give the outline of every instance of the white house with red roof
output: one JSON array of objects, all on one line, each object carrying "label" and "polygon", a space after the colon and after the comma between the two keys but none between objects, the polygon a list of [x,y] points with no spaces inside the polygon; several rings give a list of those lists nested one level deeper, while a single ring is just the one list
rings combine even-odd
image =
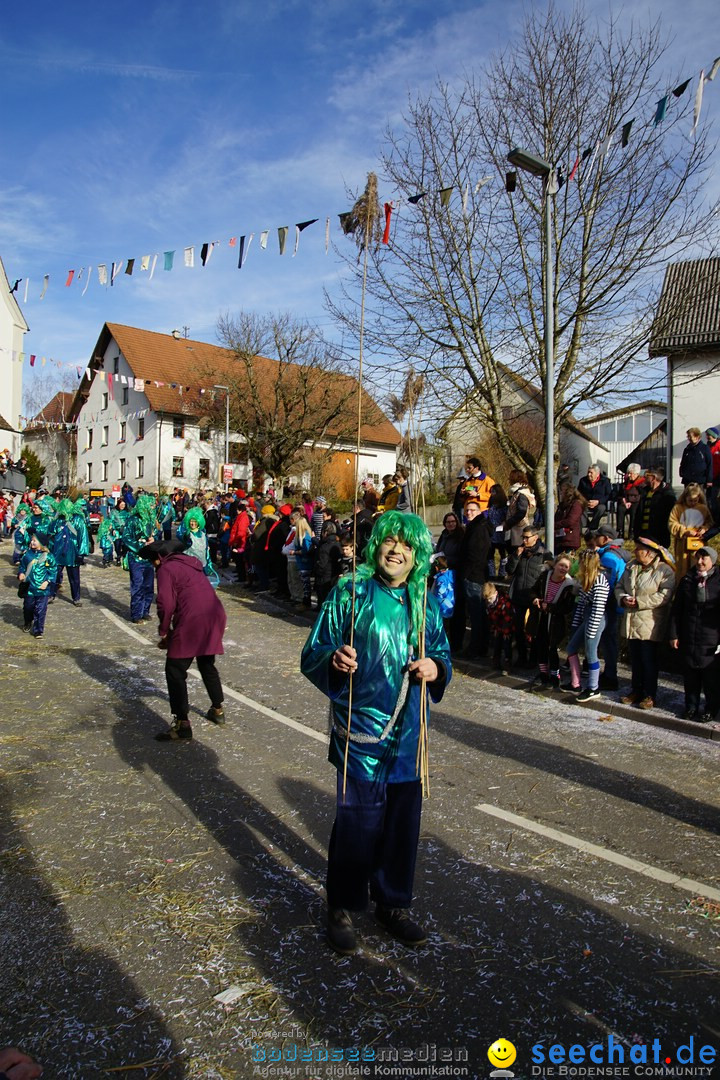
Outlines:
[{"label": "white house with red roof", "polygon": [[[234,360],[234,354],[218,346],[172,334],[163,334],[117,324],[104,324],[72,407],[77,426],[77,482],[80,487],[102,488],[107,493],[125,483],[150,490],[219,486],[225,457],[225,429],[218,422],[218,413],[222,414],[223,392],[213,390]],[[368,397],[373,420],[362,425],[359,476],[372,476],[378,484],[383,474],[394,471],[401,434]],[[231,431],[229,442],[232,483],[247,490],[255,485],[252,461],[248,459],[241,436]],[[331,431],[319,446],[333,451],[335,466],[354,470],[355,447],[348,440],[334,439]],[[264,357],[255,357],[260,386],[270,378],[277,362]],[[354,393],[358,384],[352,376],[333,376],[345,397]],[[219,410],[210,400],[218,395]],[[307,477],[296,477],[297,482],[307,484]]]}]

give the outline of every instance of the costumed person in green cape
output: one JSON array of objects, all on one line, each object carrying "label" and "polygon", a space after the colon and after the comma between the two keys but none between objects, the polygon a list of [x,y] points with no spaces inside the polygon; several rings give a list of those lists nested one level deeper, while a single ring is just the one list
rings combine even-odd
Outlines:
[{"label": "costumed person in green cape", "polygon": [[69,499],[62,499],[57,508],[57,515],[50,543],[50,549],[58,566],[56,583],[53,589],[53,597],[62,584],[63,568],[66,569],[71,591],[71,603],[77,607],[81,606],[80,591],[80,569],[82,558],[80,547],[83,537],[82,528],[79,532],[76,512],[73,502]]},{"label": "costumed person in green cape", "polygon": [[18,592],[22,597],[23,601],[24,632],[31,633],[37,638],[43,636],[48,603],[53,593],[57,572],[57,564],[54,558],[48,551],[48,538],[46,534],[38,530],[31,537],[28,549],[22,557],[18,572],[19,587]]},{"label": "costumed person in green cape", "polygon": [[328,943],[340,954],[354,953],[358,943],[349,912],[366,909],[369,889],[379,923],[406,946],[423,944],[427,934],[410,916],[422,801],[421,763],[427,700],[421,700],[424,691],[435,702],[440,700],[451,677],[450,652],[437,599],[426,592],[433,541],[426,526],[418,516],[390,510],[377,519],[365,551],[365,560],[356,573],[353,623],[353,580],[343,577],[327,597],[301,654],[302,673],[330,698],[332,723],[329,759],[338,770],[336,817],[330,840],[327,871]]},{"label": "costumed person in green cape", "polygon": [[122,531],[122,543],[126,553],[123,558],[127,560],[127,565],[130,575],[130,617],[133,624],[148,622],[154,595],[155,574],[153,564],[139,556],[139,550],[154,541],[157,525],[155,499],[150,495],[139,495],[135,505],[128,515]]},{"label": "costumed person in green cape", "polygon": [[13,531],[14,547],[12,559],[13,564],[19,563],[28,549],[31,534],[32,524],[30,507],[24,503],[20,503],[11,522],[11,528]]},{"label": "costumed person in green cape", "polygon": [[186,512],[182,522],[177,531],[177,539],[182,541],[185,547],[185,554],[197,559],[202,565],[205,575],[211,579],[211,583],[215,588],[220,581],[212,563],[206,529],[206,521],[203,511],[199,506],[195,506]]},{"label": "costumed person in green cape", "polygon": [[87,508],[87,500],[80,496],[74,503],[74,513],[72,519],[73,524],[77,530],[78,538],[78,547],[81,558],[81,564],[84,560],[84,557],[92,553],[94,545],[91,538],[89,527],[89,514]]}]

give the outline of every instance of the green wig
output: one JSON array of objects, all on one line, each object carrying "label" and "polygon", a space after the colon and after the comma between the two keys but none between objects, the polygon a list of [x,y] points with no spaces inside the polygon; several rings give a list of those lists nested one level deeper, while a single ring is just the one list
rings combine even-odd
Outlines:
[{"label": "green wig", "polygon": [[57,513],[59,517],[69,518],[73,516],[76,512],[74,504],[69,498],[63,498],[57,506]]},{"label": "green wig", "polygon": [[114,528],[114,524],[110,518],[103,518],[98,528],[97,534],[99,542],[102,542],[108,534]]},{"label": "green wig", "polygon": [[138,497],[135,505],[130,512],[133,513],[145,521],[154,519],[156,506],[154,496],[143,494]]},{"label": "green wig", "polygon": [[389,537],[397,537],[411,546],[414,552],[414,564],[406,582],[408,591],[410,619],[411,624],[410,643],[417,648],[424,619],[426,596],[426,583],[430,568],[430,560],[433,550],[432,539],[428,528],[418,515],[389,510],[377,518],[364,553],[364,562],[356,568],[357,577],[363,579],[371,578],[378,572],[377,559],[380,546]]},{"label": "green wig", "polygon": [[195,506],[187,511],[183,519],[183,527],[186,532],[190,532],[190,521],[196,521],[200,530],[205,530],[206,526],[206,521],[202,510],[199,506]]},{"label": "green wig", "polygon": [[40,507],[44,515],[53,515],[57,513],[59,503],[47,494],[36,501],[35,505]]}]

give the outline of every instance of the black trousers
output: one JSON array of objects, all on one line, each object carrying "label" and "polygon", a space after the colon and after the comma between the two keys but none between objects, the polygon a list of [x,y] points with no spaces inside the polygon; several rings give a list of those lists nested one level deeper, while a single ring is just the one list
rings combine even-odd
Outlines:
[{"label": "black trousers", "polygon": [[631,664],[632,692],[644,698],[649,696],[654,702],[657,697],[659,664],[658,655],[660,643],[651,641],[629,640],[629,651]]},{"label": "black trousers", "polygon": [[327,899],[329,907],[360,911],[367,907],[369,886],[371,899],[385,908],[408,908],[411,904],[422,804],[421,781],[394,783],[361,780],[348,776],[345,801],[342,792],[342,774],[338,773],[337,809],[329,846],[327,878]]},{"label": "black trousers", "polygon": [[171,712],[180,721],[188,721],[189,707],[187,688],[187,671],[195,658],[197,665],[213,707],[219,708],[223,702],[223,692],[220,678],[215,665],[215,654],[195,657],[181,658],[166,657],[165,669]]},{"label": "black trousers", "polygon": [[700,696],[704,691],[705,699],[705,711],[715,716],[720,708],[720,664],[716,658],[710,664],[703,668],[692,668],[686,662],[683,666],[683,671],[686,708],[694,708],[700,711]]}]

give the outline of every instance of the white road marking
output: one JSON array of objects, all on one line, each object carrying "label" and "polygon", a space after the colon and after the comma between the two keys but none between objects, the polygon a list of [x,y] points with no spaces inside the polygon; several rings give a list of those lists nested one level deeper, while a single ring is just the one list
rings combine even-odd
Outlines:
[{"label": "white road marking", "polygon": [[[256,711],[319,742],[326,743],[328,737],[326,733],[317,731],[262,704],[253,700],[223,684],[223,688],[225,695]],[[102,608],[103,614],[111,621],[132,637],[147,647],[151,644],[146,637],[136,631],[114,613]],[[194,669],[190,669],[189,673],[195,678],[200,679],[200,673]]]},{"label": "white road marking", "polygon": [[101,608],[102,612],[107,618],[118,626],[136,640],[147,646],[149,643],[146,637],[136,631],[113,612],[108,611],[106,608]]},{"label": "white road marking", "polygon": [[[310,728],[300,722],[285,716],[270,708],[234,690],[223,683],[223,690],[225,695],[272,719],[304,734],[322,743],[327,743],[328,735]],[[189,673],[197,679],[201,678],[200,673],[194,669],[189,669]]]},{"label": "white road marking", "polygon": [[574,836],[489,804],[479,804],[475,808],[489,815],[577,850],[633,871],[641,875],[703,897],[714,900],[720,900],[720,891],[704,883],[662,870],[636,859],[625,856]]},{"label": "white road marking", "polygon": [[[560,831],[489,804],[479,804],[475,808],[489,815],[606,861],[626,868],[646,877],[712,900],[720,901],[720,891],[701,882],[671,873]],[[327,734],[310,728],[300,722],[286,716],[224,685],[223,689],[226,695],[251,709],[309,737],[324,744],[327,740]],[[112,612],[102,607],[103,614],[128,634],[146,646],[150,645],[148,639],[134,630]],[[202,678],[197,670],[190,668],[190,674],[197,679]]]}]

